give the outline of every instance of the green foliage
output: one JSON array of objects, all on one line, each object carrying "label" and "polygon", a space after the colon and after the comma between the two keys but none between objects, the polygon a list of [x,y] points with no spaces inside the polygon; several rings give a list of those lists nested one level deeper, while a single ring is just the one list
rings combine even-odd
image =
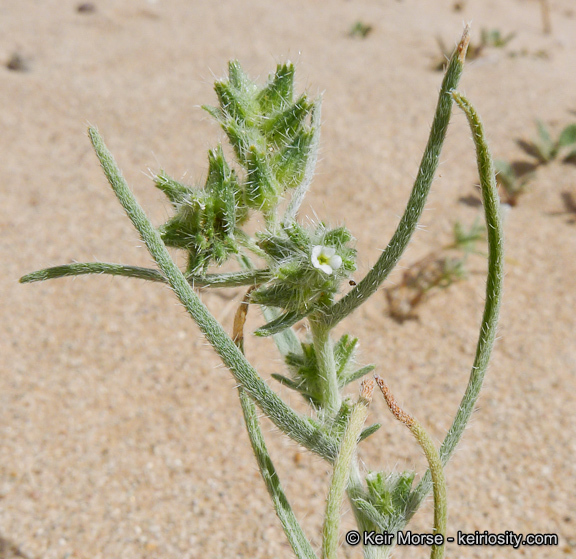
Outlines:
[{"label": "green foliage", "polygon": [[[318,307],[330,305],[341,284],[356,268],[355,261],[356,251],[349,246],[353,238],[346,228],[328,229],[322,222],[314,228],[306,228],[293,221],[282,225],[277,234],[266,232],[260,234],[258,244],[264,253],[269,268],[274,279],[256,289],[252,295],[252,301],[262,305],[276,307],[305,316]],[[314,247],[326,247],[332,249],[341,260],[340,266],[327,272],[318,267],[318,263],[314,262]]]},{"label": "green foliage", "polygon": [[[273,378],[290,388],[297,391],[317,409],[323,409],[326,405],[326,395],[324,391],[324,382],[317,359],[314,344],[303,342],[301,346],[301,353],[290,353],[286,355],[285,361],[291,373],[291,378],[287,378],[281,375],[273,374]],[[342,388],[354,380],[359,380],[374,369],[374,365],[369,365],[355,370],[355,355],[358,343],[358,339],[345,334],[333,345],[334,360],[338,386]]]},{"label": "green foliage", "polygon": [[440,289],[445,289],[457,282],[467,277],[467,262],[469,254],[485,254],[476,248],[478,242],[485,241],[486,235],[485,227],[477,220],[467,229],[459,222],[455,222],[453,229],[454,239],[452,243],[432,252],[410,265],[404,272],[400,283],[387,289],[386,294],[389,306],[389,313],[392,318],[401,323],[407,320],[418,318],[417,308],[434,292]]},{"label": "green foliage", "polygon": [[367,37],[373,30],[372,26],[361,21],[356,21],[350,28],[348,34],[350,37],[363,39]]},{"label": "green foliage", "polygon": [[176,209],[175,215],[159,229],[163,240],[167,246],[186,250],[189,258],[187,273],[205,273],[210,263],[223,264],[231,254],[237,254],[239,247],[234,235],[237,226],[244,222],[247,216],[247,212],[242,200],[243,194],[235,173],[226,163],[221,146],[209,152],[209,170],[204,189],[195,189],[187,187],[162,174],[156,178],[156,186],[165,193]]},{"label": "green foliage", "polygon": [[262,88],[250,80],[236,60],[229,63],[229,79],[216,82],[215,89],[220,103],[219,107],[203,106],[218,122],[228,137],[236,155],[238,162],[245,170],[243,189],[245,196],[244,202],[250,208],[263,211],[267,215],[271,215],[287,189],[296,187],[303,181],[316,130],[311,124],[314,112],[319,110],[320,100],[310,101],[305,94],[294,100],[294,66],[290,63],[278,65],[276,72]]},{"label": "green foliage", "polygon": [[378,512],[385,517],[390,516],[395,516],[403,514],[409,497],[415,476],[415,472],[411,471],[405,471],[400,473],[396,472],[386,474],[379,472],[372,472],[366,476],[366,480],[369,500]]},{"label": "green foliage", "polygon": [[528,191],[528,186],[534,177],[534,172],[526,172],[522,173],[518,171],[514,165],[504,160],[495,160],[495,169],[497,173],[497,180],[505,195],[505,202],[513,207],[517,205],[519,197]]},{"label": "green foliage", "polygon": [[527,154],[533,157],[537,160],[537,164],[542,165],[546,164],[560,157],[566,162],[576,158],[576,123],[570,124],[563,129],[557,139],[553,139],[547,126],[541,120],[536,120],[537,136],[532,142],[526,142],[521,139],[518,143]]},{"label": "green foliage", "polygon": [[481,44],[486,47],[501,48],[505,47],[515,36],[516,34],[512,32],[504,36],[499,29],[491,29],[483,28],[481,31]]},{"label": "green foliage", "polygon": [[[218,122],[229,139],[236,162],[227,162],[221,145],[209,152],[207,176],[203,187],[184,185],[162,172],[155,178],[156,187],[166,194],[175,214],[158,228],[154,226],[139,205],[96,129],[90,128],[88,133],[106,178],[157,265],[157,269],[105,263],[78,263],[42,270],[21,278],[25,282],[92,273],[107,273],[168,284],[237,382],[245,421],[259,467],[287,537],[298,559],[313,559],[315,553],[291,509],[265,445],[255,405],[284,433],[334,466],[323,532],[323,552],[325,559],[334,559],[339,545],[339,520],[343,494],[347,490],[360,528],[402,529],[430,489],[430,473],[425,474],[417,489],[410,491],[415,473],[373,474],[362,480],[355,453],[358,443],[377,430],[379,425],[364,428],[374,382],[364,382],[357,402],[341,397],[342,388],[370,372],[374,366],[354,367],[358,339],[344,334],[335,344],[330,331],[377,291],[402,256],[416,228],[436,171],[454,100],[465,110],[473,130],[488,228],[489,264],[486,304],[471,377],[453,423],[442,447],[433,476],[449,458],[474,410],[494,340],[502,282],[501,222],[491,160],[477,116],[465,98],[454,92],[461,75],[469,39],[467,28],[448,65],[429,137],[413,189],[397,229],[373,268],[353,289],[337,301],[340,285],[356,268],[356,254],[351,233],[345,227],[331,228],[323,223],[307,227],[296,221],[298,209],[312,177],[318,149],[320,101],[294,95],[294,66],[283,63],[262,87],[248,78],[237,61],[230,62],[228,78],[214,84],[219,106],[205,108]],[[281,399],[247,360],[243,352],[243,328],[250,303],[260,304],[267,323],[256,331],[260,335],[273,335],[291,376],[273,375],[275,379],[300,393],[311,405],[315,417],[302,416]],[[201,301],[193,287],[250,287],[234,319],[233,340]],[[477,224],[468,231],[456,226],[454,247],[469,255],[482,235]],[[434,279],[441,286],[461,271],[457,263],[446,263]],[[252,236],[244,228],[253,212],[262,212],[265,227]],[[181,271],[166,247],[182,248],[188,255],[187,270]],[[223,264],[234,255],[242,270],[223,273],[208,272],[210,267]],[[306,318],[310,336],[302,340],[290,326]],[[293,191],[283,217],[279,215],[279,202]],[[446,506],[445,497],[438,497],[435,480],[435,512]],[[569,146],[576,131],[567,131],[558,141]],[[259,268],[252,264],[253,257],[266,264]],[[376,557],[367,546],[365,557]]]},{"label": "green foliage", "polygon": [[155,179],[156,186],[165,193],[175,210],[175,215],[159,228],[165,245],[186,250],[188,254],[187,273],[205,275],[210,265],[220,265],[246,247],[246,234],[240,229],[249,217],[250,210],[261,211],[268,220],[274,219],[275,210],[288,189],[294,189],[302,183],[309,160],[314,158],[314,140],[317,130],[312,124],[314,110],[319,112],[320,100],[309,101],[305,94],[294,100],[294,67],[290,63],[278,65],[276,72],[262,88],[249,79],[236,60],[229,63],[229,79],[216,82],[215,89],[220,107],[204,107],[218,122],[226,133],[234,150],[240,171],[233,169],[227,161],[221,145],[208,153],[209,168],[204,188],[198,188],[182,184],[162,172]]}]

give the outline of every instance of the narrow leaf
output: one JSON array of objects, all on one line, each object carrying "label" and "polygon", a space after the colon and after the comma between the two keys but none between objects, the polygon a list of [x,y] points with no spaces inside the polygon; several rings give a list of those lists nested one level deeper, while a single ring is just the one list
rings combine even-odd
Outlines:
[{"label": "narrow leaf", "polygon": [[254,333],[255,335],[261,337],[266,337],[275,334],[277,334],[288,328],[289,328],[304,318],[308,314],[303,314],[296,311],[288,311],[270,322],[259,328]]},{"label": "narrow leaf", "polygon": [[441,86],[435,116],[414,186],[404,213],[392,238],[374,266],[362,280],[352,290],[329,309],[324,316],[326,326],[333,327],[363,303],[376,291],[398,262],[412,237],[424,208],[439,162],[442,148],[450,119],[453,101],[450,92],[456,88],[462,74],[465,57],[469,41],[469,29],[467,25],[461,40],[451,58]]},{"label": "narrow leaf", "polygon": [[154,177],[155,185],[158,188],[163,191],[175,208],[181,203],[182,203],[187,196],[192,191],[189,187],[169,177],[164,171],[160,171],[160,174]]},{"label": "narrow leaf", "polygon": [[300,392],[300,386],[297,382],[282,375],[274,373],[273,374],[272,372],[271,377],[278,381],[281,384],[287,387],[296,391]]},{"label": "narrow leaf", "polygon": [[[469,378],[468,384],[452,424],[440,448],[440,455],[443,466],[447,463],[461,438],[472,414],[479,396],[495,340],[502,294],[504,270],[503,232],[502,219],[493,162],[485,137],[483,126],[477,113],[468,100],[454,91],[452,95],[468,119],[475,145],[487,230],[489,253],[485,304],[474,361]],[[407,520],[412,517],[432,487],[431,471],[427,472],[411,496],[406,508]]]},{"label": "narrow leaf", "polygon": [[240,388],[239,392],[243,413],[251,444],[263,479],[287,538],[297,559],[317,559],[312,547],[294,514],[280,482],[278,475],[267,449],[259,423],[256,407],[244,389]]},{"label": "narrow leaf", "polygon": [[353,499],[353,503],[356,508],[372,523],[382,532],[386,531],[389,524],[388,519],[383,516],[370,502],[365,499],[360,497]]},{"label": "narrow leaf", "polygon": [[340,387],[343,387],[350,383],[363,377],[367,374],[374,370],[375,365],[371,364],[361,368],[347,376],[341,379]]},{"label": "narrow leaf", "polygon": [[371,425],[363,430],[359,437],[358,442],[359,443],[363,441],[380,429],[381,425],[382,424],[376,423]]}]

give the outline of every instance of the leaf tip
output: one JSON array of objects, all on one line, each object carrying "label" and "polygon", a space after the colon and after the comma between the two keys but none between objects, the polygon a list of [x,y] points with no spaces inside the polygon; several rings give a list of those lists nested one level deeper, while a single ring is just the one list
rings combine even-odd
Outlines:
[{"label": "leaf tip", "polygon": [[470,23],[466,23],[464,29],[462,37],[458,45],[457,50],[458,54],[458,58],[461,63],[464,63],[466,55],[470,40]]}]

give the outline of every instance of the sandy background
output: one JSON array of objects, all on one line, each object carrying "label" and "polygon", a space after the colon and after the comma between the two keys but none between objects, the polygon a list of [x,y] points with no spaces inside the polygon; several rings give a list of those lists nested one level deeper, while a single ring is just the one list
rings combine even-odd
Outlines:
[{"label": "sandy background", "polygon": [[[146,175],[149,169],[200,182],[206,167],[206,152],[223,136],[198,105],[215,102],[212,80],[225,74],[227,60],[238,57],[249,74],[264,80],[278,61],[295,60],[299,91],[324,92],[321,162],[305,209],[335,224],[345,222],[357,238],[361,277],[386,245],[404,208],[426,140],[442,75],[430,69],[438,53],[436,35],[451,46],[459,39],[464,19],[473,21],[473,42],[485,27],[518,34],[504,49],[491,49],[467,65],[461,85],[483,116],[495,156],[511,161],[528,159],[514,141],[534,137],[534,118],[541,118],[555,134],[576,118],[576,6],[572,0],[551,0],[552,34],[543,35],[539,4],[534,0],[465,0],[456,12],[452,0],[276,1],[96,0],[94,13],[78,13],[76,0],[0,1],[1,305],[0,368],[0,558],[150,558],[167,559],[241,557],[256,559],[291,557],[249,449],[233,382],[166,287],[126,279],[87,277],[23,286],[16,279],[29,271],[71,261],[108,261],[150,266],[150,259],[101,174],[85,133],[87,123],[97,124],[143,206],[158,225],[168,216],[169,206]],[[506,225],[508,263],[499,340],[476,416],[448,469],[450,506],[449,531],[557,532],[561,543],[555,548],[448,548],[448,558],[576,557],[575,385],[576,367],[576,224],[563,203],[563,194],[576,195],[576,167],[557,161],[539,169],[530,191],[509,214]],[[485,260],[473,257],[469,279],[435,295],[419,309],[420,319],[399,324],[391,319],[383,291],[344,325],[361,339],[360,363],[375,362],[399,399],[441,440],[457,407],[472,362],[483,301]],[[453,221],[470,224],[480,211],[460,200],[475,195],[477,179],[472,145],[464,117],[456,111],[422,226],[401,264],[406,266],[450,241]],[[327,465],[282,437],[265,422],[270,449],[296,513],[316,545],[319,541],[327,478]],[[381,421],[384,427],[362,447],[362,458],[371,469],[426,468],[416,444],[377,398],[368,421]],[[247,340],[247,356],[265,375],[282,370],[269,342]],[[241,293],[202,297],[228,329]],[[430,531],[432,510],[427,505],[414,518],[413,530]],[[360,20],[374,27],[365,40],[348,37],[349,26]],[[427,558],[428,549],[398,549],[398,558]],[[13,71],[5,66],[15,52],[23,57],[27,72]],[[297,397],[275,385],[280,394],[304,411]],[[341,557],[359,557],[359,550],[343,545]],[[390,286],[402,278],[398,270],[385,285]],[[255,312],[250,327],[260,324]]]}]

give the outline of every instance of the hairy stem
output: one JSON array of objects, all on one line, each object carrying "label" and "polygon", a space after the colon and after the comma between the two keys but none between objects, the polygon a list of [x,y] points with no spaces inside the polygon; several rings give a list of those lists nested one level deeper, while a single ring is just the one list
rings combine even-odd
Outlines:
[{"label": "hairy stem", "polygon": [[[485,137],[483,127],[478,115],[467,99],[458,93],[453,91],[452,96],[465,113],[469,121],[475,146],[488,236],[488,269],[485,306],[474,360],[467,387],[454,420],[440,448],[441,461],[445,465],[454,451],[470,419],[479,396],[494,344],[502,295],[504,268],[503,233],[500,205],[493,162]],[[429,491],[432,483],[429,470],[412,494],[407,504],[406,515],[407,521],[412,517]]]},{"label": "hairy stem", "polygon": [[106,176],[116,195],[175,294],[198,325],[201,331],[236,379],[264,412],[280,429],[293,439],[331,462],[336,458],[337,449],[334,441],[307,420],[296,413],[289,407],[272,391],[246,359],[218,322],[209,312],[187,281],[184,275],[171,258],[157,230],[151,223],[135,199],[112,156],[95,128],[89,128],[89,135]]},{"label": "hairy stem", "polygon": [[310,317],[309,322],[320,376],[323,382],[323,388],[322,392],[323,396],[324,411],[327,418],[333,417],[339,410],[341,403],[341,397],[340,393],[335,360],[333,342],[330,333],[330,329],[324,326],[316,315]]},{"label": "hairy stem", "polygon": [[339,542],[340,511],[344,494],[348,484],[352,463],[359,437],[367,417],[369,405],[371,401],[374,384],[372,380],[368,379],[362,382],[361,393],[357,403],[353,407],[346,429],[343,436],[339,452],[335,463],[327,500],[323,534],[322,559],[336,559]]},{"label": "hairy stem", "polygon": [[434,534],[441,534],[444,542],[440,545],[432,545],[431,559],[443,559],[444,555],[447,519],[447,502],[446,483],[441,459],[432,439],[421,425],[415,419],[400,408],[389,389],[381,378],[376,376],[375,379],[393,416],[408,427],[422,449],[428,462],[433,485],[434,505]]},{"label": "hairy stem", "polygon": [[452,103],[451,91],[456,88],[462,74],[465,56],[469,40],[469,30],[467,26],[460,42],[451,58],[441,87],[435,115],[426,148],[424,152],[416,180],[404,214],[390,242],[374,266],[356,287],[329,309],[324,316],[326,326],[333,327],[368,299],[379,287],[396,265],[406,248],[415,230],[425,205],[435,173],[439,163],[439,159],[451,115]]},{"label": "hairy stem", "polygon": [[[156,282],[168,283],[164,275],[157,270],[135,266],[124,265],[111,263],[93,262],[95,263],[76,263],[48,268],[28,274],[19,279],[20,283],[28,283],[66,277],[93,274],[103,274],[141,279]],[[185,276],[188,282],[194,287],[219,287],[228,288],[261,283],[267,280],[271,277],[269,270],[253,270],[246,272],[235,272],[219,274],[207,274],[202,276],[192,275]]]},{"label": "hairy stem", "polygon": [[[256,406],[243,387],[239,386],[238,391],[244,419],[251,445],[259,467],[260,472],[272,501],[277,515],[282,525],[284,531],[297,559],[318,559],[295,516],[283,489],[265,443],[258,418]],[[250,294],[253,288],[251,287],[246,294],[235,315],[232,338],[239,349],[244,353],[244,326],[248,310]]]}]

